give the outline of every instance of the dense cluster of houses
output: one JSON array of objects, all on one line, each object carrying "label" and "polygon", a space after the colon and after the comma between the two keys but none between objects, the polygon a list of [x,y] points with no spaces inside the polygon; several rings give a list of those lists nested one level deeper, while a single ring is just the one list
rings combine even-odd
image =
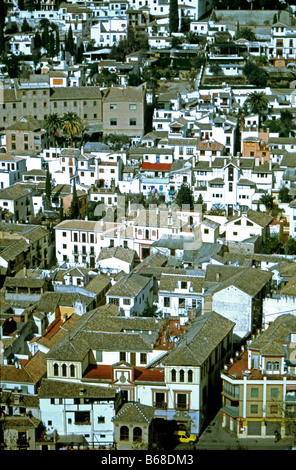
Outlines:
[{"label": "dense cluster of houses", "polygon": [[[174,40],[184,37],[183,33],[170,34],[169,22],[170,1],[120,1],[59,3],[49,0],[33,11],[21,9],[18,2],[10,2],[5,25],[29,23],[32,31],[8,33],[6,47],[8,55],[31,55],[37,26],[45,19],[56,24],[64,42],[71,26],[76,45],[92,43],[78,65],[66,51],[49,60],[45,54],[30,78],[10,79],[3,68],[1,74],[0,129],[0,330],[1,344],[0,448],[32,450],[78,448],[131,450],[161,448],[160,422],[200,435],[215,411],[222,409],[222,426],[235,438],[268,438],[276,432],[285,437],[295,437],[296,352],[296,254],[265,253],[263,247],[274,236],[283,244],[296,236],[295,182],[296,140],[293,123],[286,137],[261,122],[274,122],[287,110],[294,122],[295,15],[292,10],[255,12],[212,9],[211,2],[179,0],[180,30],[185,19],[190,21],[190,32],[206,39],[197,44],[185,42],[180,50],[171,47]],[[156,66],[158,56],[173,59],[182,50],[194,55],[205,51],[208,60],[191,82],[185,77],[158,81],[157,91],[148,83],[128,84],[129,76]],[[280,69],[290,84],[284,87],[227,84],[228,77],[241,77],[246,52],[254,58],[266,55],[269,65],[263,69],[268,76]],[[76,112],[85,126],[72,145],[63,144],[45,126],[48,115]],[[129,28],[148,33],[148,50],[127,54],[125,61],[107,60],[111,49],[126,38]],[[94,63],[119,77],[119,84],[99,86],[90,79],[89,68]],[[213,75],[212,63],[219,59],[225,82],[209,86],[202,80]],[[252,95],[265,97],[264,112],[244,112]],[[257,40],[235,39],[238,27],[251,26]],[[217,32],[230,35],[228,52],[217,46]],[[176,203],[183,189],[189,190],[191,199]],[[73,199],[77,198],[77,217],[70,217]],[[116,147],[110,136],[128,139]],[[267,207],[265,196],[273,198],[273,207]]]}]

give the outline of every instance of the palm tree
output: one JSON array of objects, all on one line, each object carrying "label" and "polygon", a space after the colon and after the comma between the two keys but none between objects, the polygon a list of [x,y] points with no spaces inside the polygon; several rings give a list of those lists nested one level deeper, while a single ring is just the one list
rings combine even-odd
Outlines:
[{"label": "palm tree", "polygon": [[61,129],[62,127],[62,119],[57,113],[53,113],[46,116],[44,126],[46,130],[50,135],[53,139],[54,145],[56,148],[56,136]]},{"label": "palm tree", "polygon": [[264,92],[251,92],[245,102],[246,108],[253,114],[258,114],[259,118],[259,127],[260,129],[260,124],[263,113],[267,110],[268,106],[268,100]]},{"label": "palm tree", "polygon": [[64,114],[62,118],[62,129],[67,136],[68,134],[69,140],[70,138],[71,147],[73,147],[73,140],[74,136],[82,132],[82,131],[84,127],[82,119],[74,112],[69,112]]},{"label": "palm tree", "polygon": [[268,213],[271,212],[274,207],[274,197],[270,194],[263,194],[260,198],[260,202],[264,205],[265,205],[266,210]]},{"label": "palm tree", "polygon": [[248,27],[244,27],[242,28],[238,28],[237,32],[236,33],[235,39],[245,39],[249,41],[256,41],[256,36],[252,29]]}]

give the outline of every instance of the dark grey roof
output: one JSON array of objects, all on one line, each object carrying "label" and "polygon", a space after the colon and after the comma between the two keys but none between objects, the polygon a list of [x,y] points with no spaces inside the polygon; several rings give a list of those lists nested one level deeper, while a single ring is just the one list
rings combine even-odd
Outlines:
[{"label": "dark grey roof", "polygon": [[38,393],[39,399],[48,398],[72,398],[83,397],[87,398],[108,399],[106,398],[114,399],[116,393],[116,389],[94,385],[94,386],[83,383],[76,383],[69,381],[56,381],[52,379],[42,379],[40,388]]},{"label": "dark grey roof", "polygon": [[212,311],[194,319],[191,323],[189,327],[185,332],[177,345],[166,357],[163,361],[163,365],[174,366],[201,366],[217,346],[231,331],[234,327],[235,323],[220,315]]}]

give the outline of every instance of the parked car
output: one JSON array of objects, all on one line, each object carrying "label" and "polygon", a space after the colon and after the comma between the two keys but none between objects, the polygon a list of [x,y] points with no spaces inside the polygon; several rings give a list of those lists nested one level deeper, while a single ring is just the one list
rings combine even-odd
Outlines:
[{"label": "parked car", "polygon": [[179,440],[180,443],[195,443],[197,440],[197,436],[188,432],[189,431],[181,430],[177,430],[179,431],[175,431],[174,435],[175,439]]}]

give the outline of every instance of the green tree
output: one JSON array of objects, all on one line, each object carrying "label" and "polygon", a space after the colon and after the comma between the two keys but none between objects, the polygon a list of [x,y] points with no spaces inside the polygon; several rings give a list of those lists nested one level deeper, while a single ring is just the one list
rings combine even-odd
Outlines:
[{"label": "green tree", "polygon": [[48,168],[47,167],[46,178],[45,189],[45,193],[46,207],[49,208],[51,207],[51,202],[52,186],[51,175]]},{"label": "green tree", "polygon": [[60,45],[60,41],[59,32],[57,29],[55,32],[55,56],[58,56],[60,52],[61,47]]},{"label": "green tree", "polygon": [[38,10],[40,9],[38,0],[24,0],[24,9],[28,11],[33,11]]},{"label": "green tree", "polygon": [[73,56],[75,51],[75,46],[74,42],[72,29],[71,24],[68,31],[68,32],[65,39],[65,50],[70,53],[71,56]]},{"label": "green tree", "polygon": [[121,150],[123,146],[127,146],[129,145],[131,141],[130,137],[129,137],[124,134],[115,134],[111,133],[106,135],[103,138],[103,143],[104,143],[114,150]]},{"label": "green tree", "polygon": [[267,254],[281,254],[283,251],[283,247],[280,239],[278,235],[272,235],[264,240],[262,244],[262,250],[261,248],[262,253]]},{"label": "green tree", "polygon": [[59,217],[60,221],[63,221],[64,219],[64,212],[63,203],[63,199],[61,198],[60,202],[59,213]]},{"label": "green tree", "polygon": [[178,4],[178,0],[170,0],[169,9],[169,27],[170,33],[177,32],[178,32],[179,24],[179,17]]},{"label": "green tree", "polygon": [[32,31],[32,27],[29,24],[26,18],[24,18],[21,28],[21,32],[25,33],[30,32]]},{"label": "green tree", "polygon": [[220,65],[219,64],[214,62],[215,63],[211,63],[209,69],[211,74],[215,75],[219,75],[220,74],[222,70]]},{"label": "green tree", "polygon": [[266,112],[268,108],[268,100],[264,92],[253,92],[248,95],[248,97],[245,102],[245,106],[248,112],[254,114],[258,114],[259,118],[259,127],[260,129],[262,118],[262,117]]},{"label": "green tree", "polygon": [[245,39],[249,41],[256,41],[256,36],[252,29],[249,27],[244,27],[242,28],[238,28],[238,29],[236,33],[235,39]]},{"label": "green tree", "polygon": [[263,69],[257,65],[256,64],[253,60],[248,60],[243,68],[243,72],[247,79],[249,83],[255,86],[262,87],[262,88],[266,86],[267,82],[267,76]]},{"label": "green tree", "polygon": [[283,137],[288,137],[290,134],[291,130],[295,129],[294,118],[292,113],[288,110],[281,110],[280,119],[280,121],[282,125],[282,131]]},{"label": "green tree", "polygon": [[193,210],[194,206],[194,200],[192,192],[192,190],[187,184],[183,183],[180,188],[177,194],[176,198],[176,202],[178,206],[182,209],[183,205],[185,205],[189,206],[190,210]]},{"label": "green tree", "polygon": [[259,201],[265,206],[267,212],[271,212],[274,207],[274,197],[270,194],[264,194],[260,197]]},{"label": "green tree", "polygon": [[128,75],[127,80],[127,85],[130,86],[139,86],[142,82],[143,84],[143,80],[140,74],[132,72],[131,71]]},{"label": "green tree", "polygon": [[73,187],[72,200],[70,206],[68,215],[70,219],[75,219],[79,218],[79,205],[77,193],[75,180],[74,179]]},{"label": "green tree", "polygon": [[139,316],[148,317],[157,317],[158,315],[157,310],[158,312],[158,307],[155,305],[154,304],[150,305],[147,299],[145,306],[145,307],[141,315]]},{"label": "green tree", "polygon": [[93,85],[103,86],[110,87],[110,86],[118,84],[118,76],[114,73],[110,72],[109,70],[105,68],[100,72],[98,72],[98,64],[96,63],[97,64],[92,64],[90,68],[89,77],[91,80]]},{"label": "green tree", "polygon": [[296,253],[296,239],[290,236],[288,240],[285,242],[284,247],[284,251],[285,255],[295,255]]},{"label": "green tree", "polygon": [[268,109],[268,100],[265,93],[263,92],[253,92],[248,95],[248,97],[245,103],[249,111],[250,112],[254,114],[261,114]]},{"label": "green tree", "polygon": [[280,202],[284,203],[288,203],[291,202],[292,198],[292,197],[289,193],[289,188],[285,186],[282,186],[279,191],[279,198]]},{"label": "green tree", "polygon": [[64,114],[62,118],[62,128],[63,132],[69,137],[71,147],[73,147],[74,136],[81,133],[83,131],[84,127],[82,120],[78,115],[77,113],[73,112],[69,112]]},{"label": "green tree", "polygon": [[47,114],[44,124],[45,129],[49,134],[53,140],[53,143],[56,148],[56,141],[57,135],[62,128],[63,124],[63,120],[57,113]]},{"label": "green tree", "polygon": [[42,44],[42,40],[40,34],[38,30],[36,30],[33,40],[33,49],[35,50],[39,50],[41,48]]},{"label": "green tree", "polygon": [[16,56],[15,54],[10,54],[12,55],[6,56],[3,58],[3,62],[6,68],[8,74],[10,78],[17,78],[19,77],[21,72],[20,61],[20,56]]}]

